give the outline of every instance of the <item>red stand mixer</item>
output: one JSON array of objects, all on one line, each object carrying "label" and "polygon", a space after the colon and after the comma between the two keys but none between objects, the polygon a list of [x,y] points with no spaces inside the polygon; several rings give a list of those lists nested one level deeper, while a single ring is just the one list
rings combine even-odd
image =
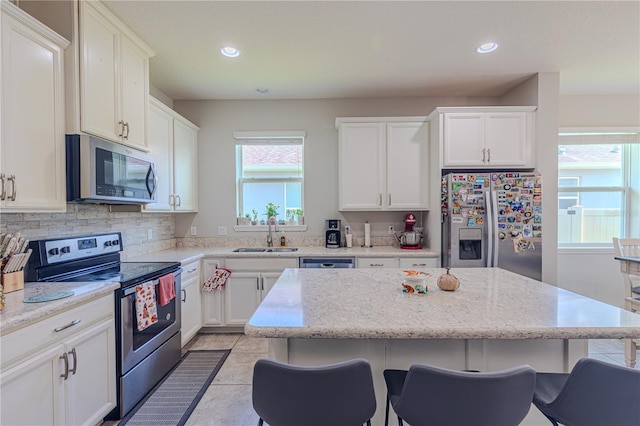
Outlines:
[{"label": "red stand mixer", "polygon": [[404,220],[405,224],[405,230],[398,237],[396,234],[396,238],[400,244],[400,248],[405,249],[422,249],[422,232],[414,229],[416,223],[416,219],[414,213],[410,213],[405,216]]}]

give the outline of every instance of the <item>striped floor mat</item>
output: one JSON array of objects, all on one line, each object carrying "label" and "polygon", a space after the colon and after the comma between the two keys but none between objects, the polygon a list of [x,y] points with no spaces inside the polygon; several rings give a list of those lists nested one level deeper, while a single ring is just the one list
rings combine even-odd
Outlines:
[{"label": "striped floor mat", "polygon": [[193,350],[186,353],[178,364],[149,394],[146,399],[139,404],[120,422],[118,426],[184,425],[228,356],[231,350]]}]

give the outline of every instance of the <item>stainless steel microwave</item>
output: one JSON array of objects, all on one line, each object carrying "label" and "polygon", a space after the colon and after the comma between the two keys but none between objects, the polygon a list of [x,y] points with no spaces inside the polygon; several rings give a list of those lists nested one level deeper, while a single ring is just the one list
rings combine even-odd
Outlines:
[{"label": "stainless steel microwave", "polygon": [[157,178],[154,157],[143,152],[120,144],[89,135],[72,134],[66,136],[67,202],[85,202],[107,204],[144,204],[156,201]]}]

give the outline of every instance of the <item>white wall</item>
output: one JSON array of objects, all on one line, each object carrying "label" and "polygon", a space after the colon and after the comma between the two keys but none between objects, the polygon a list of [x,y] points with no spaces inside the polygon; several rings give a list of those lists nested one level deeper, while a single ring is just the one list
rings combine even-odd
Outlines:
[{"label": "white wall", "polygon": [[[621,307],[623,303],[625,291],[618,262],[614,260],[614,249],[581,250],[559,250],[557,258],[558,264],[558,286]],[[582,95],[578,96],[559,96],[559,127],[640,127],[640,95]]]},{"label": "white wall", "polygon": [[[187,237],[190,225],[197,225],[198,237],[216,237],[218,226],[226,226],[230,237],[234,236],[233,226],[235,222],[235,142],[233,138],[233,131],[292,130],[306,130],[305,149],[305,221],[309,227],[307,236],[321,236],[324,232],[324,220],[334,218],[348,221],[357,237],[365,220],[370,220],[373,235],[385,235],[387,224],[400,225],[404,214],[400,212],[390,213],[338,213],[338,188],[338,135],[335,125],[335,117],[366,116],[427,116],[436,106],[493,105],[497,102],[495,98],[454,98],[413,97],[409,98],[288,100],[268,101],[174,101],[174,109],[200,127],[198,139],[199,214],[176,215],[176,237]],[[368,167],[365,163],[353,167]]]}]

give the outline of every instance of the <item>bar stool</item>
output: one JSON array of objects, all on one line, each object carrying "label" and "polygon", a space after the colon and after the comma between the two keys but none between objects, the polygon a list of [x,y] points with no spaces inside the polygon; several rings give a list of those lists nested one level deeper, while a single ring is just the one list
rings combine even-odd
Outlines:
[{"label": "bar stool", "polygon": [[370,363],[364,359],[356,359],[328,365],[316,366],[298,366],[267,359],[260,359],[255,363],[253,375],[252,398],[254,409],[260,418],[258,425],[262,425],[265,421],[272,426],[320,426],[335,425],[354,426],[366,423],[370,426],[370,420],[375,414],[376,404]]},{"label": "bar stool", "polygon": [[388,426],[389,408],[390,403],[398,418],[398,425],[403,426],[403,420],[414,426],[427,425],[472,426],[480,424],[496,426],[516,426],[525,418],[531,406],[535,382],[536,372],[529,366],[520,366],[494,372],[476,372],[452,370],[423,364],[413,364],[409,370],[385,370],[383,374],[387,387],[387,402],[384,425]]},{"label": "bar stool", "polygon": [[596,359],[582,358],[576,364],[570,373],[537,373],[533,404],[556,426],[560,423],[564,425],[596,425],[621,426],[640,425],[640,371],[626,367],[607,363]]}]

